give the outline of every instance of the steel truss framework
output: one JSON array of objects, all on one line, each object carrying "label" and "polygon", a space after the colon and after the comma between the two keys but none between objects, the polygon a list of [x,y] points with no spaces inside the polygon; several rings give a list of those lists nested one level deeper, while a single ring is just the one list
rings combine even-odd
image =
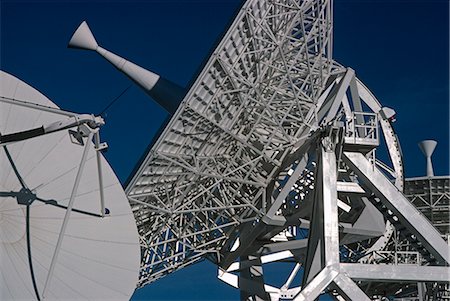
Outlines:
[{"label": "steel truss framework", "polygon": [[[374,281],[385,282],[388,274],[396,280],[440,282],[448,272],[448,249],[435,230],[402,195],[403,173],[402,161],[397,138],[392,129],[387,112],[364,85],[356,78],[353,70],[341,66],[332,60],[332,1],[278,1],[248,0],[243,7],[167,126],[132,179],[126,191],[134,212],[141,238],[142,256],[139,287],[206,257],[220,266],[219,278],[241,289],[243,298],[295,298],[299,300],[312,300],[325,290],[330,290],[339,298],[362,300],[369,298],[362,290],[372,293],[365,283]],[[392,273],[392,267],[372,264],[371,254],[386,247],[396,228],[401,230],[416,244],[416,248],[432,266],[401,267],[400,273]],[[292,259],[296,264],[284,287],[278,288],[265,284],[261,264]],[[381,136],[391,163],[380,162],[374,154]],[[305,273],[303,285],[290,289],[296,273],[303,267]],[[427,279],[407,275],[413,271],[434,273]],[[298,229],[310,229],[308,239],[296,239]],[[380,277],[363,273],[358,274],[359,268],[376,270]],[[241,272],[239,277],[231,272]]]},{"label": "steel truss framework", "polygon": [[276,179],[285,177],[283,163],[293,149],[302,144],[311,128],[317,125],[314,107],[330,75],[343,69],[333,62],[331,53],[332,35],[331,7],[329,1],[247,1],[169,124],[134,177],[126,191],[133,206],[145,253],[142,264],[142,285],[206,256],[216,262],[220,261],[220,250],[226,248],[230,238],[237,236],[237,226],[264,216],[271,204],[270,191]]},{"label": "steel truss framework", "polygon": [[[339,87],[330,107],[324,102],[321,107],[329,107],[327,116],[333,113],[334,135],[327,132],[324,122],[321,136],[311,141],[309,147],[312,152],[318,152],[315,158],[314,192],[302,202],[301,208],[310,208],[311,221],[301,220],[302,209],[289,216],[284,215],[285,223],[269,220],[262,226],[257,225],[247,232],[241,233],[239,246],[229,252],[222,262],[222,268],[219,272],[219,278],[228,283],[245,291],[248,296],[275,300],[281,299],[313,300],[325,291],[331,292],[335,297],[350,300],[364,300],[380,292],[377,284],[370,287],[366,283],[384,283],[381,293],[393,295],[399,291],[405,295],[412,292],[401,291],[401,282],[432,282],[445,283],[450,275],[448,246],[439,233],[430,223],[391,182],[390,178],[378,168],[372,153],[378,143],[377,130],[377,121],[369,120],[362,122],[357,120],[358,115],[373,116],[372,113],[353,112],[351,102],[362,100],[370,107],[374,107],[373,99],[368,98],[363,86],[358,86],[352,98],[344,97],[338,91],[352,88],[345,86],[345,78],[353,73],[349,69],[339,82]],[[381,216],[381,225],[384,219],[389,220],[387,228],[391,229],[393,225],[409,242],[415,252],[421,255],[422,261],[415,261],[413,265],[386,265],[368,264],[377,262],[366,257],[373,256],[373,246],[362,252],[357,252],[357,248],[353,242],[358,241],[358,245],[372,234],[368,230],[375,230],[380,224],[377,214]],[[278,288],[265,284],[261,267],[254,269],[264,263],[294,261],[296,265],[283,286]],[[293,226],[309,229],[309,238],[275,243],[272,235]],[[298,179],[302,180],[302,175],[297,175],[294,171],[281,192],[296,190]],[[303,285],[290,288],[293,280],[302,265],[304,270]],[[352,223],[352,228],[346,228],[350,217],[343,211],[358,211],[359,215]],[[386,237],[382,236],[374,245],[386,247]],[[327,152],[322,151],[322,146],[316,147],[318,142],[327,141]],[[364,202],[365,210],[358,209],[358,200]],[[341,111],[348,116],[339,118],[334,112]],[[244,256],[249,252],[253,255],[251,260]],[[332,150],[332,156],[323,157]],[[239,277],[232,272],[241,272]],[[326,205],[327,198],[332,199]]]},{"label": "steel truss framework", "polygon": [[441,233],[443,235],[448,235],[450,231],[449,217],[450,213],[450,176],[434,176],[432,177],[424,177],[405,179],[405,194],[410,200],[433,224]]}]

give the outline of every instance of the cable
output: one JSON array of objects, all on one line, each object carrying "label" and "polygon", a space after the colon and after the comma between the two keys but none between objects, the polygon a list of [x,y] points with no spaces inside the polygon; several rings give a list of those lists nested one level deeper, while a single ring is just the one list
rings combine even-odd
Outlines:
[{"label": "cable", "polygon": [[132,84],[131,84],[125,89],[114,99],[97,115],[102,116],[115,102],[129,90],[130,87],[131,89]]}]

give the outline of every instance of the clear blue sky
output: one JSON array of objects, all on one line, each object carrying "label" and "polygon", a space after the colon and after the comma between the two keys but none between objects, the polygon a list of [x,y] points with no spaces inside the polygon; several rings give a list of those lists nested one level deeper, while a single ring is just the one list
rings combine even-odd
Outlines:
[{"label": "clear blue sky", "polygon": [[[59,1],[21,1],[1,0],[0,55],[0,67],[37,88],[64,109],[89,113],[98,113],[130,84],[128,79],[96,54],[65,48],[70,36],[82,20],[88,21],[100,45],[164,76],[183,86],[187,85],[214,45],[240,4],[239,0],[179,0],[89,1],[85,0]],[[448,1],[430,0],[415,1],[388,0],[335,0],[335,30],[334,47],[335,59],[346,66],[352,67],[383,104],[397,110],[396,132],[399,136],[403,150],[407,177],[425,175],[425,161],[416,144],[423,139],[437,139],[439,143],[433,158],[436,175],[449,174],[449,38]],[[123,183],[137,161],[167,115],[163,110],[134,85],[108,112],[107,123],[101,133],[110,146],[106,157]],[[169,276],[137,292],[135,299],[162,300],[187,299],[236,300],[239,293],[216,280],[216,269],[212,264],[202,263]]]}]

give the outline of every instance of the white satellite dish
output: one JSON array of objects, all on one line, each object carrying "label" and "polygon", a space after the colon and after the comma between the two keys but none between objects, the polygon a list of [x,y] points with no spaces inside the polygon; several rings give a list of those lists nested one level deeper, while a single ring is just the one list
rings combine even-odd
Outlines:
[{"label": "white satellite dish", "polygon": [[[97,139],[95,147],[90,140],[96,132],[82,118],[93,118],[90,122],[95,123],[97,119],[89,115],[77,115],[59,110],[57,106],[35,89],[5,72],[0,72],[0,141],[0,300],[20,299],[27,300],[33,299],[44,300],[106,299],[110,300],[129,299],[133,293],[138,279],[140,256],[138,233],[132,212],[122,187],[111,168],[98,150],[101,145]],[[72,127],[77,130],[77,123],[79,130],[88,129],[88,139],[77,136],[74,130],[71,135],[66,129]]]}]

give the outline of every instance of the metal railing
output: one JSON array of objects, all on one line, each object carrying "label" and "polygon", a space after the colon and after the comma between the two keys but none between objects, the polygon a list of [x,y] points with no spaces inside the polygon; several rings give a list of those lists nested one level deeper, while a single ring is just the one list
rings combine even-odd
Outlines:
[{"label": "metal railing", "polygon": [[346,120],[346,131],[345,142],[351,144],[374,145],[378,145],[379,143],[378,115],[376,113],[360,112],[352,112],[352,117]]}]

